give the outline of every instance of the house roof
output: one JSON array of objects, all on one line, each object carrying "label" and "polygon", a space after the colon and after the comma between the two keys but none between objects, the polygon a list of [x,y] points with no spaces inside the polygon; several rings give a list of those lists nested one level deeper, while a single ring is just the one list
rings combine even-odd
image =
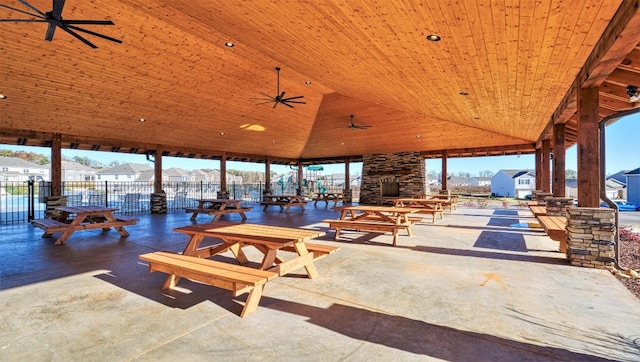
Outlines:
[{"label": "house roof", "polygon": [[0,156],[0,166],[9,167],[35,168],[44,169],[50,168],[46,165],[42,165],[27,161],[17,157],[12,157]]},{"label": "house roof", "polygon": [[[62,160],[61,163],[61,169],[64,170],[68,170],[87,171],[96,171],[95,169],[80,163],[76,162]],[[49,168],[51,167],[51,163],[44,165]]]},{"label": "house roof", "polygon": [[523,169],[504,169],[499,171],[504,173],[513,178],[521,177],[522,176],[527,175],[525,176],[535,177],[535,171],[533,170],[527,169],[521,170]]},{"label": "house roof", "polygon": [[114,167],[103,169],[97,172],[97,174],[116,174],[120,175],[120,174],[124,175],[131,174],[138,174],[144,171],[154,170],[147,165],[134,163],[124,163],[126,164],[121,164]]},{"label": "house roof", "polygon": [[[46,27],[36,23],[0,23],[2,38],[0,77],[3,92],[0,143],[50,147],[54,134],[59,134],[64,148],[147,154],[162,150],[164,155],[196,158],[282,163],[362,159],[362,155],[419,150],[426,157],[439,157],[446,149],[448,157],[532,153],[538,141],[549,138],[553,123],[566,124],[567,145],[575,143],[577,131],[577,89],[599,85],[600,118],[640,106],[640,102],[632,103],[625,91],[628,84],[640,85],[639,41],[640,15],[633,1],[618,0],[577,2],[557,1],[483,3],[478,1],[298,1],[286,3],[268,0],[238,1],[218,0],[96,0],[89,2],[66,3],[62,13],[65,19],[110,19],[116,24],[110,27],[90,26],[90,30],[122,40],[121,45],[85,33],[81,35],[99,47],[93,50],[58,27],[51,42],[43,40]],[[4,0],[0,18],[25,18],[12,8],[31,11],[17,0]],[[271,101],[283,93],[305,103],[288,106]],[[354,124],[371,126],[368,130],[349,128],[352,114]],[[36,6],[48,12],[51,2],[39,1]],[[429,42],[425,37],[434,32],[441,41]]]},{"label": "house roof", "polygon": [[626,173],[630,171],[628,170],[621,170],[607,177],[606,179],[614,179],[619,182],[623,184],[626,184]]},{"label": "house roof", "polygon": [[640,168],[638,168],[633,170],[632,170],[626,173],[624,174],[628,176],[631,175],[640,175]]}]

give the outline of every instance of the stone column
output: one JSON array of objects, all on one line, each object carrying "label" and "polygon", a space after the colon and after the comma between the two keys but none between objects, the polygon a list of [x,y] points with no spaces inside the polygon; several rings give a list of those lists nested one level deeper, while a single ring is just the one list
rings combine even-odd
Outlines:
[{"label": "stone column", "polygon": [[46,196],[46,203],[45,218],[56,219],[60,218],[61,212],[55,209],[56,207],[61,206],[67,206],[67,196]]},{"label": "stone column", "polygon": [[553,197],[547,197],[545,201],[546,201],[546,211],[548,216],[561,216],[565,217],[568,208],[573,206],[573,198]]},{"label": "stone column", "polygon": [[535,201],[537,201],[538,205],[543,206],[547,205],[546,204],[546,199],[554,196],[552,195],[554,194],[547,192],[537,192],[535,195]]},{"label": "stone column", "polygon": [[567,211],[567,257],[571,265],[578,266],[602,269],[609,269],[614,267],[615,259],[615,210],[611,209],[597,208],[570,207]]},{"label": "stone column", "polygon": [[150,198],[150,210],[151,214],[162,214],[167,213],[167,204],[166,193],[162,192],[157,193],[151,193]]}]

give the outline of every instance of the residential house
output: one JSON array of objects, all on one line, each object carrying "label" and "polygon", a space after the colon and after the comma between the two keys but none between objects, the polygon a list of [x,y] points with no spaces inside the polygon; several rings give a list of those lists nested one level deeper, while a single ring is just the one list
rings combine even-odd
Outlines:
[{"label": "residential house", "polygon": [[142,164],[130,163],[126,163],[117,166],[100,170],[96,172],[97,180],[100,181],[140,181],[138,179],[141,174],[146,171],[153,171],[152,167]]},{"label": "residential house", "polygon": [[453,187],[470,186],[470,179],[465,177],[451,176],[450,175],[447,179],[447,183],[448,187]]},{"label": "residential house", "polygon": [[[61,165],[61,177],[63,182],[96,181],[96,170],[90,167],[80,163],[62,160]],[[51,164],[47,164],[46,167],[51,168]]]},{"label": "residential house", "polygon": [[491,186],[491,177],[472,177],[469,179],[471,187],[472,186]]},{"label": "residential house", "polygon": [[636,205],[640,205],[640,168],[630,171],[625,174],[627,179],[626,181],[627,189],[627,201]]},{"label": "residential house", "polygon": [[491,179],[491,192],[494,196],[505,197],[512,197],[523,198],[531,193],[535,188],[535,170],[499,170]]},{"label": "residential house", "polygon": [[41,165],[15,157],[10,157],[0,156],[0,181],[18,181],[18,182],[31,180],[38,181],[50,181],[50,167],[45,165]]}]

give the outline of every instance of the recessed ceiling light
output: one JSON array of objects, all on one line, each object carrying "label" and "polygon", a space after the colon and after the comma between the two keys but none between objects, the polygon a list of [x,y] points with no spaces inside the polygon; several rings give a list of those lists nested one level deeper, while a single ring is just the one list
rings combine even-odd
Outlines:
[{"label": "recessed ceiling light", "polygon": [[416,135],[416,138],[420,138],[423,136],[419,135]]},{"label": "recessed ceiling light", "polygon": [[146,119],[144,118],[139,118],[138,121],[141,122],[146,122]]},{"label": "recessed ceiling light", "polygon": [[459,93],[460,95],[465,96],[469,95],[469,93],[465,92],[464,93],[463,91]]},{"label": "recessed ceiling light", "polygon": [[0,99],[7,99],[7,96],[3,94],[0,94]]},{"label": "recessed ceiling light", "polygon": [[226,42],[225,45],[226,47],[230,47],[230,48],[235,46],[236,45],[232,42]]},{"label": "recessed ceiling light", "polygon": [[341,145],[344,145],[346,143],[342,142],[341,141]]},{"label": "recessed ceiling light", "polygon": [[433,34],[429,34],[431,35],[427,35],[426,38],[427,40],[433,42],[437,42],[441,40],[441,37],[437,35]]},{"label": "recessed ceiling light", "polygon": [[306,81],[305,84],[308,85],[312,84],[312,82],[310,81]]},{"label": "recessed ceiling light", "polygon": [[270,142],[273,144],[276,144],[276,141],[274,140]]},{"label": "recessed ceiling light", "polygon": [[220,132],[220,134],[219,132],[220,136],[224,136],[225,134],[225,132]]}]

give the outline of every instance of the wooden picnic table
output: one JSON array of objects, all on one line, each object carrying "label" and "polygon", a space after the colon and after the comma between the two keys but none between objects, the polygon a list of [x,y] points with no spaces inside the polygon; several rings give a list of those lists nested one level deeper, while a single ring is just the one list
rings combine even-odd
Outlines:
[{"label": "wooden picnic table", "polygon": [[185,211],[193,213],[189,220],[195,220],[199,213],[203,214],[214,215],[213,222],[218,221],[222,215],[226,214],[237,213],[241,216],[243,220],[247,219],[245,212],[250,211],[250,208],[241,206],[240,204],[243,200],[227,199],[198,199],[198,208],[185,208]]},{"label": "wooden picnic table", "polygon": [[340,207],[341,215],[339,220],[324,220],[322,221],[330,224],[329,228],[336,230],[334,238],[338,240],[341,229],[350,229],[359,231],[363,230],[377,232],[393,232],[393,245],[397,245],[398,234],[399,230],[406,230],[409,237],[412,236],[411,227],[414,220],[410,219],[409,215],[420,211],[421,209],[405,207],[379,206],[358,205],[356,206],[350,206]]},{"label": "wooden picnic table", "polygon": [[279,206],[281,210],[286,209],[285,213],[289,213],[291,207],[295,206],[299,206],[303,212],[305,210],[305,206],[307,203],[304,199],[304,197],[299,195],[275,195],[270,194],[266,195],[263,195],[263,198],[260,204],[264,206],[263,211],[267,211],[269,206]]},{"label": "wooden picnic table", "polygon": [[392,200],[395,207],[403,207],[416,208],[420,210],[416,212],[418,213],[429,214],[433,216],[433,223],[435,223],[436,217],[438,214],[442,220],[444,217],[444,210],[442,206],[442,203],[437,200],[430,199],[416,198],[398,198]]},{"label": "wooden picnic table", "polygon": [[320,192],[316,194],[316,196],[312,199],[314,202],[314,206],[316,206],[319,200],[320,201],[324,202],[328,205],[331,200],[334,204],[334,206],[339,202],[344,202],[344,195],[343,193],[333,192]]},{"label": "wooden picnic table", "polygon": [[[252,246],[259,250],[264,256],[260,264],[260,270],[274,270],[282,275],[304,266],[309,277],[313,278],[319,276],[313,263],[314,254],[309,252],[306,242],[314,238],[325,235],[323,231],[294,228],[290,228],[244,223],[236,223],[224,221],[214,223],[195,225],[191,225],[175,228],[174,231],[188,234],[190,238],[182,253],[183,255],[203,257],[207,258],[230,250],[241,265],[247,264],[248,260],[241,248],[248,246]],[[198,248],[205,237],[221,238],[222,243],[206,247]],[[298,257],[285,261],[278,256],[278,251],[294,251]]]},{"label": "wooden picnic table", "polygon": [[[265,283],[275,278],[304,267],[310,279],[319,275],[313,261],[337,251],[339,247],[309,243],[311,239],[324,235],[322,231],[220,221],[213,223],[180,227],[173,230],[189,235],[189,241],[181,254],[157,252],[140,255],[140,259],[148,262],[150,271],[159,271],[169,274],[161,289],[173,289],[182,277],[198,281],[232,291],[234,296],[249,293],[241,315],[243,317],[255,311],[259,303]],[[247,246],[253,246],[264,255],[259,268],[244,266],[249,263],[242,249]],[[207,259],[230,250],[241,265]],[[200,244],[205,237],[220,238],[222,243],[200,248]],[[296,257],[284,259],[279,251],[295,253]]]},{"label": "wooden picnic table", "polygon": [[41,219],[32,221],[33,225],[44,230],[43,238],[50,237],[55,233],[63,232],[55,241],[55,245],[59,245],[64,244],[69,237],[76,231],[81,230],[87,230],[100,228],[106,231],[113,227],[121,236],[129,236],[129,234],[123,225],[133,225],[137,222],[136,218],[120,215],[112,214],[119,209],[100,206],[59,206],[54,209],[60,211],[60,216],[54,219]]}]

